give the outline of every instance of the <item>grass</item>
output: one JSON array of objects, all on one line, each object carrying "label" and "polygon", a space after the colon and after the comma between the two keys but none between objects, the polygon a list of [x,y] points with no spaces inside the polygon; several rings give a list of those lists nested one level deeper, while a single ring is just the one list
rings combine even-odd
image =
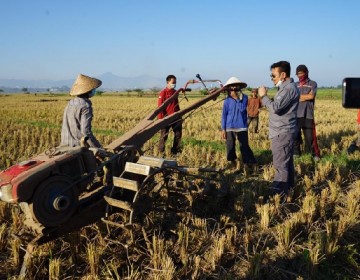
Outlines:
[{"label": "grass", "polygon": [[[316,121],[322,158],[315,163],[310,155],[302,155],[295,160],[296,176],[296,185],[287,203],[280,203],[280,197],[275,196],[265,201],[274,173],[268,135],[268,118],[266,110],[261,112],[259,134],[249,134],[249,142],[260,165],[260,171],[255,173],[225,171],[224,175],[230,190],[230,195],[221,198],[193,193],[190,208],[170,232],[149,232],[145,234],[140,230],[135,230],[132,237],[126,230],[114,229],[108,233],[102,222],[87,226],[78,231],[36,248],[28,268],[27,279],[262,279],[356,279],[360,277],[360,207],[358,203],[360,196],[360,151],[350,156],[344,151],[356,135],[356,111],[342,109],[340,98],[340,91],[336,89],[319,89],[316,105]],[[47,94],[27,95],[6,95],[2,99],[0,130],[0,168],[4,169],[19,161],[30,158],[48,148],[59,144],[62,114],[69,96],[60,94],[50,102],[43,101],[51,98]],[[182,153],[176,158],[180,165],[199,167],[215,167],[222,168],[226,166],[225,144],[220,138],[221,102],[193,114],[185,119],[183,127]],[[131,97],[119,94],[106,93],[93,97],[94,115],[93,126],[95,135],[103,145],[107,145],[137,124],[156,104],[157,96],[141,97]],[[20,234],[23,228],[21,215],[17,208],[0,202],[0,279],[14,279],[19,273],[24,254],[23,245],[11,234]],[[158,134],[145,144],[146,155],[157,155]],[[187,101],[183,100],[179,106],[185,107],[199,99],[195,94]],[[171,133],[166,148],[169,153],[172,139]]]}]

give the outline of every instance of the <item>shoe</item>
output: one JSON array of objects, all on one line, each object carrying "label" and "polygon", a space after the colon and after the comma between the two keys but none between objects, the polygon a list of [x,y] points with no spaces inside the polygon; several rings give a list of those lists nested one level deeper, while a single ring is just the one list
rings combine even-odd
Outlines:
[{"label": "shoe", "polygon": [[175,156],[183,151],[182,150],[182,149],[179,148],[179,149],[172,148],[171,151],[171,155]]}]

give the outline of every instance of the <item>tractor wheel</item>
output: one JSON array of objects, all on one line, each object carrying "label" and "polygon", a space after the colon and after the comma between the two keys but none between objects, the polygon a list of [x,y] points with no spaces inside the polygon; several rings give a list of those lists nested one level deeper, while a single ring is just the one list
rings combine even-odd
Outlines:
[{"label": "tractor wheel", "polygon": [[175,228],[177,224],[191,207],[191,204],[188,191],[183,187],[182,180],[182,174],[178,170],[171,168],[162,168],[157,170],[146,178],[142,184],[140,189],[134,199],[133,210],[130,219],[131,223],[141,224],[146,231],[158,230],[163,231],[170,231]]},{"label": "tractor wheel", "polygon": [[77,208],[78,200],[78,196],[76,186],[66,189],[72,182],[66,178],[61,176],[54,176],[56,177],[51,177],[43,182],[37,187],[30,204],[30,208],[34,217],[39,223],[45,227],[55,227],[67,221],[73,214]]}]

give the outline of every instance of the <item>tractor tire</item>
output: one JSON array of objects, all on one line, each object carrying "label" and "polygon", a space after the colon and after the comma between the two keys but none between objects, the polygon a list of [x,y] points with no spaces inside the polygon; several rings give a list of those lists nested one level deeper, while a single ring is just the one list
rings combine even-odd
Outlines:
[{"label": "tractor tire", "polygon": [[31,201],[29,203],[30,209],[35,222],[36,221],[46,228],[56,227],[64,223],[73,215],[77,208],[78,202],[78,192],[76,186],[69,188],[67,187],[73,183],[68,178],[61,176],[55,176],[49,178],[41,183],[36,189]]}]

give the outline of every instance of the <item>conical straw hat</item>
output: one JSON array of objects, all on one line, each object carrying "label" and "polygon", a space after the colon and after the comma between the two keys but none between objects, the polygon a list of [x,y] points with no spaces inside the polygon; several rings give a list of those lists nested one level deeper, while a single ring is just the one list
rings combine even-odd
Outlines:
[{"label": "conical straw hat", "polygon": [[243,82],[241,82],[238,78],[234,77],[232,77],[228,79],[225,85],[225,86],[234,85],[239,85],[241,89],[242,88],[246,88],[247,86],[247,84]]},{"label": "conical straw hat", "polygon": [[90,77],[82,74],[79,74],[72,87],[70,91],[70,95],[75,96],[81,95],[90,91],[101,86],[102,82],[99,80],[95,78]]}]

